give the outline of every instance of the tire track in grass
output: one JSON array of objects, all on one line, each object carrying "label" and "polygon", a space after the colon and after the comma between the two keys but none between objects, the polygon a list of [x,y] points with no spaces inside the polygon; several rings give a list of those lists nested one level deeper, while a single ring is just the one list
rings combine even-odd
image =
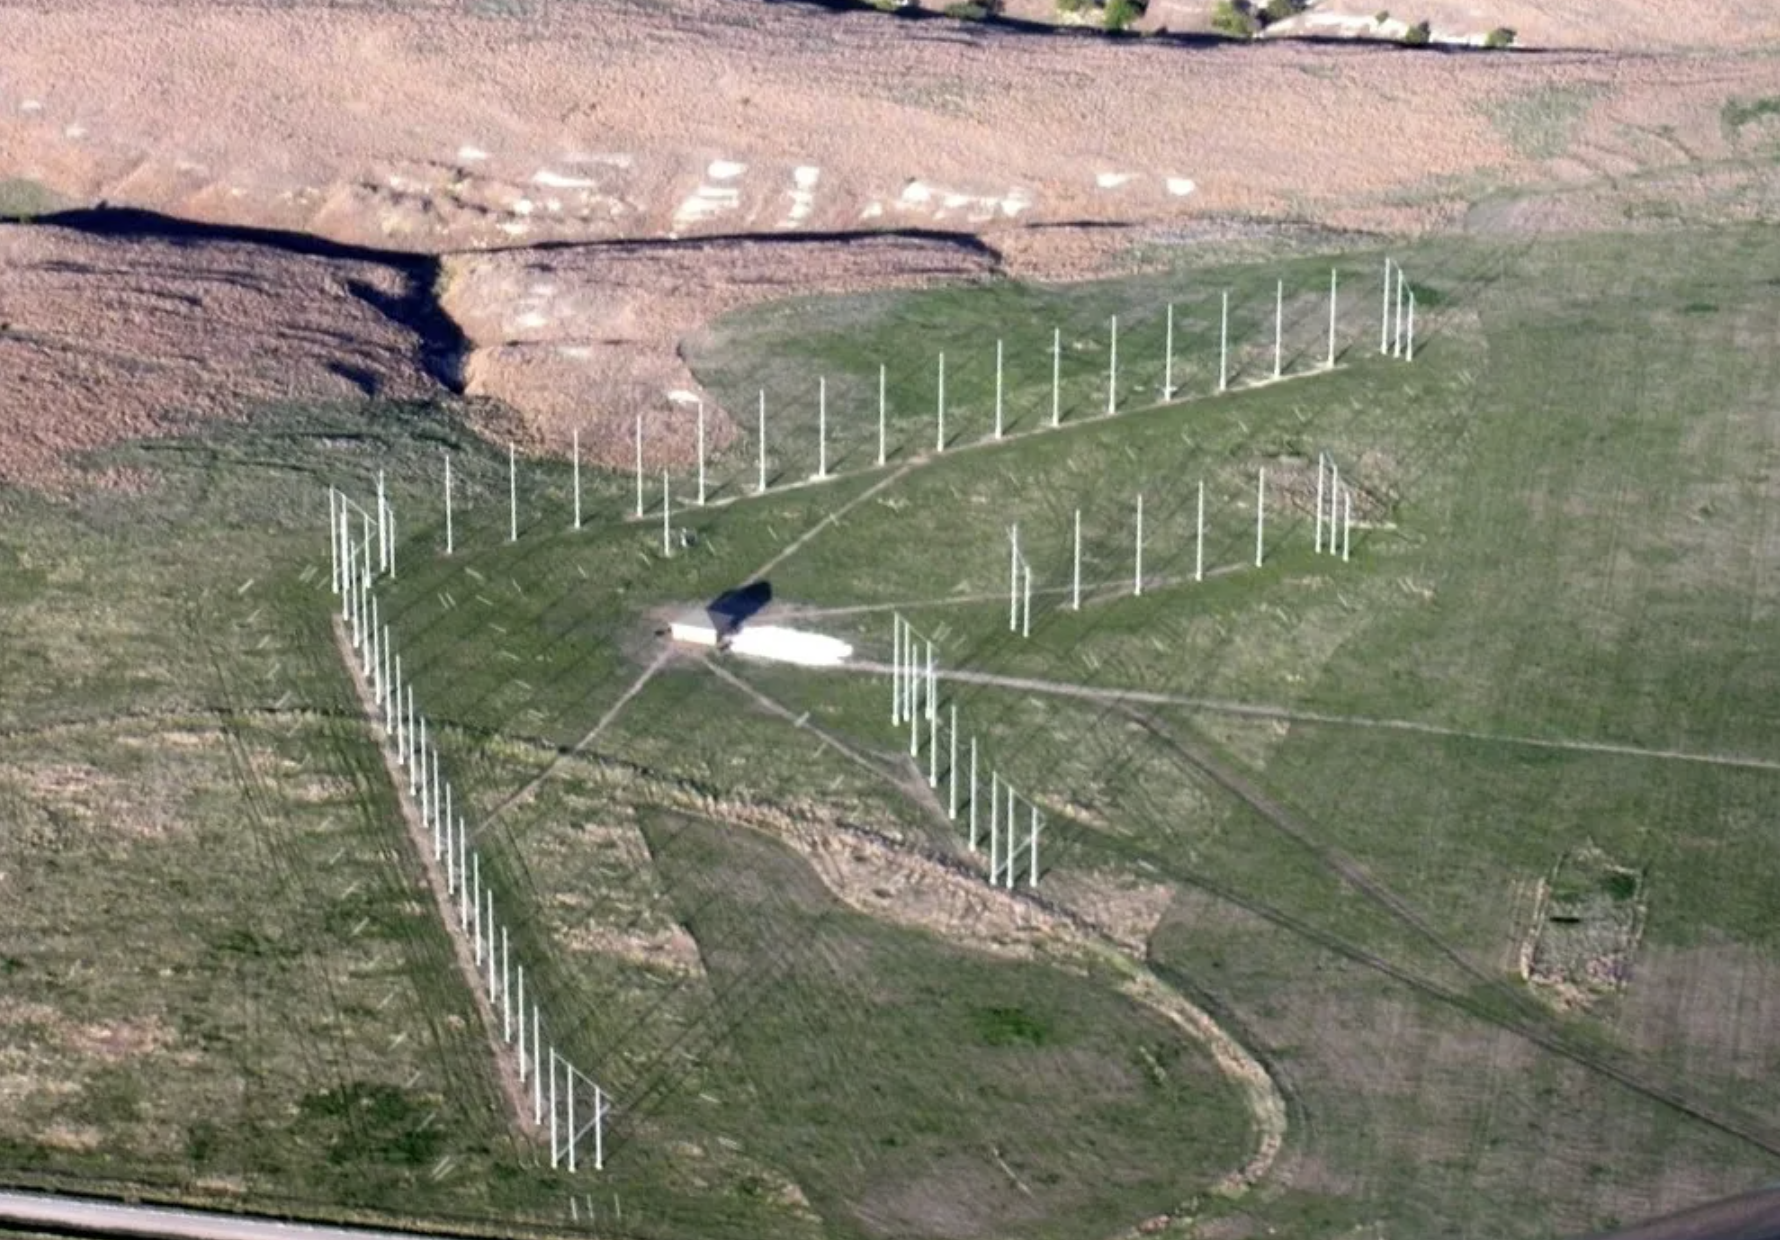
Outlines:
[{"label": "tire track in grass", "polygon": [[[1049,933],[1068,932],[1102,960],[1122,962],[1127,983],[1119,989],[1131,999],[1155,1012],[1203,1045],[1221,1070],[1244,1095],[1256,1133],[1256,1150],[1243,1167],[1225,1179],[1228,1187],[1251,1186],[1265,1178],[1283,1148],[1287,1132],[1287,1110],[1282,1090],[1264,1064],[1178,987],[1171,985],[1145,961],[1134,960],[1094,923],[1034,891],[985,887],[991,898],[1015,901],[1037,910],[1052,923]],[[841,824],[840,829],[906,862],[935,866],[955,882],[983,884],[982,877],[973,867],[936,849],[921,849],[871,830]],[[790,708],[738,677],[724,673],[721,678],[773,713],[796,724],[798,717]],[[852,903],[815,865],[811,866],[839,904],[867,917],[878,919],[872,909]],[[920,803],[924,800],[901,781],[884,774],[898,791]],[[841,742],[833,741],[835,747],[859,761]]]},{"label": "tire track in grass", "polygon": [[[297,894],[304,905],[313,905],[315,893],[311,884],[299,878],[300,869],[285,835],[270,823],[268,799],[230,704],[238,700],[233,681],[197,602],[188,604],[183,624],[188,636],[204,653],[225,712],[219,721],[231,770],[242,800],[245,821],[277,881],[280,895]],[[331,1077],[333,1089],[344,1099],[347,1080],[342,1074],[350,1058],[340,1026],[332,1026],[333,1055],[318,1060],[308,1038],[297,1039],[311,1087],[322,1084]],[[342,1011],[339,992],[332,974],[310,952],[301,952],[303,967],[317,990],[324,994],[330,1014]],[[364,1134],[356,1108],[346,1108],[344,1121],[354,1141],[362,1145]]]},{"label": "tire track in grass", "polygon": [[530,798],[561,766],[567,759],[580,756],[604,733],[672,658],[674,653],[671,647],[664,647],[620,697],[600,718],[588,732],[565,750],[559,750],[541,770],[523,785],[495,804],[469,834],[472,841],[479,839],[496,820],[508,810]]},{"label": "tire track in grass", "polygon": [[[455,1087],[445,1090],[466,1124],[477,1125],[497,1097],[479,1060],[462,1056],[463,1038],[448,1030],[439,1009],[461,1011],[461,996],[446,997],[447,986],[440,986],[440,979],[449,977],[456,964],[449,937],[442,937],[425,924],[425,908],[400,939],[407,958],[404,971],[422,1021],[426,1021],[442,1082]],[[381,770],[368,760],[367,747],[377,744],[367,733],[363,715],[339,709],[317,714],[336,770],[357,788],[357,810],[368,832],[381,836],[385,828],[372,807],[388,797]],[[344,644],[337,650],[339,662],[323,656],[324,641],[336,635],[331,623],[326,631],[299,645],[314,675],[344,677],[348,690],[356,688]],[[414,882],[426,880],[425,873],[403,866],[397,855],[384,870],[393,883],[392,899],[414,899]]]},{"label": "tire track in grass", "polygon": [[[1464,996],[1468,1010],[1627,1088],[1772,1155],[1780,1156],[1780,1136],[1713,1112],[1684,1095],[1570,1043],[1560,1030],[1545,1024],[1544,1015],[1488,970],[1479,967],[1448,943],[1382,884],[1376,883],[1352,860],[1315,842],[1291,814],[1249,782],[1201,752],[1191,749],[1143,713],[1131,709],[1125,713],[1178,757],[1182,764],[1216,783],[1264,819],[1311,851],[1321,862],[1412,929],[1489,992],[1507,998],[1520,1017],[1506,1017]],[[1461,997],[1436,983],[1426,983],[1430,988]]]},{"label": "tire track in grass", "polygon": [[[1484,743],[1775,772],[1780,772],[1780,760],[1744,755],[1652,748],[1616,742],[1501,734],[1409,720],[1326,713],[1276,705],[1143,690],[1092,686],[1060,681],[940,668],[935,675],[940,680],[1106,703],[1176,707],[1191,711],[1299,724],[1381,729]],[[865,661],[850,661],[826,671],[888,676],[891,665]]]},{"label": "tire track in grass", "polygon": [[[481,988],[482,970],[476,965],[473,952],[458,926],[446,888],[444,871],[431,854],[430,837],[415,804],[406,796],[406,783],[391,751],[367,734],[366,742],[378,750],[387,784],[383,793],[393,791],[398,814],[405,829],[402,834],[411,850],[410,861],[417,864],[441,920],[472,1005],[483,1024],[492,1056],[493,1075],[518,1130],[529,1132],[533,1129],[528,1091],[520,1084],[502,1036],[501,1023],[491,996]],[[377,729],[370,687],[353,661],[349,633],[337,615],[329,622],[337,648],[364,711],[363,726],[368,734]]]}]

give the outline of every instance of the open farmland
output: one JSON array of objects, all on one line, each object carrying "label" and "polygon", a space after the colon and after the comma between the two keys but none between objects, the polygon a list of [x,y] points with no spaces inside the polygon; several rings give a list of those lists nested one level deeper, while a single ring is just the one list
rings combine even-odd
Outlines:
[{"label": "open farmland", "polygon": [[[770,391],[769,495],[757,498],[750,423],[714,462],[706,508],[678,470],[669,558],[655,513],[631,521],[632,479],[585,472],[577,531],[566,462],[520,459],[516,541],[509,541],[506,447],[476,439],[454,404],[299,406],[96,455],[144,488],[57,503],[7,495],[2,796],[22,830],[0,841],[7,1007],[0,1145],[14,1179],[288,1204],[295,1211],[659,1236],[1111,1236],[1166,1214],[1179,1234],[1543,1236],[1585,1230],[1756,1186],[1780,1172],[1780,933],[1775,795],[1772,547],[1780,243],[1753,229],[1451,243],[1396,249],[1422,307],[1413,364],[1376,353],[1382,251],[1305,255],[1059,288],[1015,284],[789,301],[716,321],[684,343],[690,369],[733,415]],[[327,484],[367,497],[383,469],[399,519],[398,572],[379,592],[495,890],[573,1057],[615,1094],[608,1170],[567,1180],[504,1114],[492,1051],[401,826],[396,798],[328,631]],[[935,638],[946,693],[992,763],[1046,811],[1040,902],[992,891],[889,718],[886,677],[665,653],[666,618],[759,575],[787,617],[887,660],[892,609]],[[1315,458],[1330,451],[1357,494],[1352,562],[1311,552]],[[1031,639],[1007,632],[1007,524],[1018,522],[1037,579]],[[816,377],[826,376],[833,481],[792,487],[815,470]],[[1276,280],[1284,279],[1286,383],[1266,384]],[[1330,266],[1343,289],[1338,367],[1322,366]],[[1084,517],[1084,607],[1067,608],[1071,518]],[[1181,402],[1161,404],[1161,343],[1172,304]],[[1271,479],[1264,567],[1252,567],[1255,470]],[[995,339],[1005,340],[1006,442],[975,446],[993,431]],[[1231,291],[1232,391],[1217,396],[1217,322]],[[440,457],[456,477],[455,555],[443,557]],[[1146,496],[1144,592],[1131,598],[1133,505]],[[938,351],[947,352],[948,451],[933,452]],[[1105,417],[1108,317],[1120,316],[1117,412]],[[1193,503],[1207,489],[1206,581],[1194,582]],[[888,464],[875,467],[878,365],[886,366]],[[1052,328],[1062,339],[1059,430],[1048,430]]]}]

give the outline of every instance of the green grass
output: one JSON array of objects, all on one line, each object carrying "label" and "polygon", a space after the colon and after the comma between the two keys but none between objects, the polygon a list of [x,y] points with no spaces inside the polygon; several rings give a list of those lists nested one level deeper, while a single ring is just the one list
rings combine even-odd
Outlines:
[{"label": "green grass", "polygon": [[1565,154],[1576,127],[1602,92],[1602,88],[1594,83],[1538,87],[1490,105],[1486,113],[1503,138],[1527,159],[1551,159]]},{"label": "green grass", "polygon": [[1725,131],[1733,136],[1745,126],[1772,116],[1780,116],[1780,96],[1766,96],[1748,100],[1736,98],[1729,99],[1721,108],[1721,120]]},{"label": "green grass", "polygon": [[[72,1064],[98,1148],[44,1147],[48,1100],[22,1112],[4,1148],[14,1165],[80,1176],[120,1158],[157,1184],[253,1173],[253,1193],[563,1225],[561,1187],[486,1113],[439,1136],[419,1118],[487,1073],[480,1041],[440,1015],[465,1010],[428,909],[414,907],[387,796],[325,636],[324,479],[366,495],[384,467],[402,524],[397,576],[379,594],[465,810],[478,828],[484,866],[563,1046],[620,1099],[612,1166],[577,1218],[656,1236],[1104,1235],[1165,1211],[1256,1233],[1536,1236],[1581,1232],[1756,1184],[1780,1174],[1780,1048],[1760,997],[1780,949],[1772,798],[1776,735],[1775,434],[1766,407],[1777,380],[1780,241],[1742,230],[1402,247],[1423,316],[1414,366],[1377,356],[1380,254],[1283,255],[1063,289],[1008,284],[782,303],[716,322],[685,345],[690,364],[744,431],[712,471],[714,505],[673,509],[694,542],[662,556],[657,511],[632,523],[629,478],[591,478],[577,532],[560,463],[524,466],[519,540],[508,542],[504,462],[438,409],[295,411],[114,454],[165,479],[152,496],[94,498],[67,512],[15,496],[0,547],[0,714],[16,843],[0,868],[33,876],[20,994],[83,1026],[149,992],[120,967],[75,985],[53,968],[121,913],[165,969],[170,1027],[251,995],[259,1040],[204,1053],[225,1090],[258,1061],[293,1061],[208,1131],[156,1123],[206,1103],[157,1059]],[[650,671],[667,617],[762,572],[810,624],[884,658],[893,607],[934,637],[942,667],[1205,701],[1133,704],[976,684],[947,690],[986,762],[1045,808],[1046,898],[1109,921],[1140,896],[1165,912],[1137,930],[1148,966],[1261,1057],[1290,1103],[1286,1156],[1259,1191],[1231,1199],[1205,1192],[1250,1153],[1238,1096],[1195,1043],[1120,995],[1117,972],[1057,945],[1011,960],[984,904],[961,911],[915,881],[924,866],[980,867],[926,791],[876,677],[720,661],[739,686],[690,659]],[[1647,910],[1626,987],[1562,1011],[1515,975],[1538,881],[1591,843],[1627,872],[1588,881]],[[1320,450],[1358,491],[1353,563],[1313,554],[1310,503]],[[125,787],[154,773],[180,832],[119,838],[98,828]],[[1006,630],[1006,527],[1016,521],[1039,588],[1030,641]],[[444,558],[436,473],[440,447],[456,449],[458,553]],[[751,413],[766,389],[774,493],[755,498]],[[815,378],[827,378],[831,483],[788,487],[815,469]],[[1079,613],[1064,604],[1074,512],[1081,510],[1090,599]],[[1229,289],[1237,391],[1215,396],[1219,303]],[[1329,266],[1341,275],[1340,369],[1308,376],[1324,359]],[[1286,280],[1285,384],[1247,386],[1270,373],[1275,280]],[[402,1044],[433,1076],[373,1057],[399,1020],[432,1033]],[[1252,568],[1255,470],[1269,474],[1267,565]],[[1175,306],[1177,403],[1159,406],[1166,307]],[[1549,144],[1570,101],[1540,99],[1520,139]],[[995,340],[1004,340],[1008,442],[992,444]],[[1145,495],[1145,589],[1131,596],[1133,506]],[[1049,430],[1051,329],[1062,331],[1061,430]],[[176,755],[169,720],[233,738]],[[886,371],[889,463],[875,466],[878,366]],[[1192,581],[1199,481],[1207,494],[1206,581]],[[946,351],[947,446],[934,452],[938,351]],[[1104,417],[1112,314],[1119,317],[1117,416]],[[851,897],[901,914],[867,917],[829,885],[867,866]],[[455,1152],[457,1171],[433,1185],[429,1161]],[[53,921],[68,900],[94,920]],[[106,777],[65,777],[76,757]]]}]

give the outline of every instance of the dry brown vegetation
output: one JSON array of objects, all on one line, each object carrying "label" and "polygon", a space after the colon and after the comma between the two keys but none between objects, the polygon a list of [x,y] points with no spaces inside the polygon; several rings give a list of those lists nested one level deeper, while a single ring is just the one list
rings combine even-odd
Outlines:
[{"label": "dry brown vegetation", "polygon": [[[1764,97],[1773,85],[1767,63],[1727,52],[1671,59],[1598,50],[1542,56],[1400,56],[1291,42],[1208,51],[1144,41],[1044,40],[962,24],[719,0],[640,6],[549,5],[506,19],[439,3],[328,9],[325,24],[302,8],[91,0],[77,7],[9,8],[0,62],[0,167],[68,203],[110,202],[200,221],[277,227],[399,250],[452,254],[446,302],[477,350],[468,367],[469,391],[501,398],[536,422],[520,440],[560,452],[570,419],[586,423],[595,459],[621,461],[635,413],[650,417],[653,459],[689,412],[667,394],[694,390],[673,340],[716,313],[768,297],[980,274],[995,262],[968,249],[913,243],[479,252],[538,243],[926,228],[983,235],[1014,273],[1051,278],[1103,271],[1137,245],[1149,256],[1227,215],[1396,232],[1455,226],[1517,230],[1689,218],[1749,218],[1774,209],[1772,179],[1739,163],[1772,139],[1766,114],[1727,126],[1726,103]],[[0,478],[53,479],[57,455],[157,431],[175,413],[221,414],[252,398],[432,392],[408,335],[351,289],[391,292],[392,272],[372,264],[295,257],[258,247],[119,242],[8,230],[0,236],[0,355],[10,376],[0,407],[14,431],[0,457]],[[1569,7],[1527,1],[1493,18],[1548,46],[1629,47],[1677,24],[1661,5],[1633,6],[1597,33]],[[1740,0],[1722,0],[1692,23],[1724,47],[1739,47],[1774,21]],[[1151,25],[1191,29],[1203,5],[1154,6]],[[1466,7],[1427,5],[1438,32]],[[1231,100],[1255,101],[1228,124]]]}]

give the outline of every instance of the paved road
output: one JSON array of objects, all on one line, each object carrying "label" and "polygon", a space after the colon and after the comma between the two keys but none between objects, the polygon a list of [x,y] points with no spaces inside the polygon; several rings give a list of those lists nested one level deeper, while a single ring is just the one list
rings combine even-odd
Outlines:
[{"label": "paved road", "polygon": [[133,1236],[195,1240],[415,1240],[414,1234],[361,1228],[290,1223],[217,1212],[129,1204],[46,1194],[0,1190],[0,1227],[37,1228],[86,1232],[102,1236]]}]

